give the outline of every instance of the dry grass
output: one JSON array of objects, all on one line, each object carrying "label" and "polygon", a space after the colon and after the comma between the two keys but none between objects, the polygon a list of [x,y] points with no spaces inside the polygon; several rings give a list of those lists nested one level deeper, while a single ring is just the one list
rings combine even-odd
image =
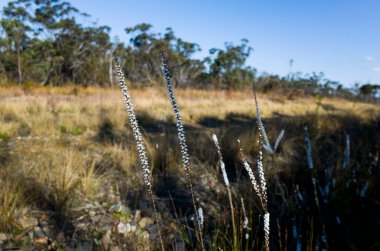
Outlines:
[{"label": "dry grass", "polygon": [[[2,169],[0,176],[2,186],[0,190],[0,231],[10,231],[12,227],[17,227],[18,214],[28,201],[29,207],[55,211],[57,220],[63,223],[70,218],[71,208],[79,207],[90,200],[106,200],[108,189],[120,190],[123,196],[134,194],[141,195],[142,177],[128,124],[128,119],[119,89],[86,88],[70,86],[63,88],[34,88],[28,90],[29,95],[25,95],[16,87],[0,87],[0,165]],[[211,150],[209,136],[212,130],[203,126],[198,122],[205,118],[212,118],[221,121],[228,121],[228,115],[236,114],[243,118],[254,118],[255,114],[252,91],[209,91],[190,89],[177,89],[176,94],[185,127],[193,128],[188,140],[194,151],[199,151],[199,156],[190,151],[197,170],[195,180],[200,183],[206,173],[217,177],[213,171],[210,162],[202,162],[201,157],[205,159],[215,157]],[[173,150],[176,143],[167,134],[175,135],[174,118],[165,88],[148,88],[144,89],[132,89],[131,92],[138,119],[145,129],[158,122],[169,127],[157,133],[144,132],[149,158],[152,162],[152,168],[164,168],[162,176],[176,174],[176,182],[184,183],[184,174],[176,160],[180,159]],[[291,99],[270,95],[258,94],[262,117],[265,124],[269,119],[301,117],[345,117],[354,118],[364,123],[380,116],[380,105],[336,99],[324,98],[320,107],[316,99],[302,96]],[[281,152],[275,160],[277,165],[286,167],[298,152],[298,139],[289,137],[281,143]],[[254,152],[251,131],[243,131],[245,137],[240,138],[248,154]],[[317,127],[337,129],[340,123],[332,119],[316,119]],[[222,148],[226,148],[225,142],[236,142],[236,136],[231,129],[232,136],[220,131]],[[137,199],[132,196],[131,203],[137,205]],[[268,131],[269,137],[273,140],[272,134],[279,133]],[[268,175],[275,171],[268,169]],[[250,125],[250,121],[245,119],[245,123]],[[214,179],[206,184],[215,183]],[[234,153],[227,148],[226,152]],[[158,187],[167,185],[158,184]],[[301,131],[296,134],[303,135]]]},{"label": "dry grass", "polygon": [[[49,91],[32,91],[33,95],[23,96],[3,96],[0,101],[0,131],[10,137],[15,136],[25,136],[25,134],[54,137],[59,136],[64,131],[74,134],[81,134],[90,135],[96,133],[105,116],[117,130],[123,130],[127,119],[120,95],[119,90],[91,88],[87,89],[79,88],[77,95],[66,95],[72,93],[62,88],[54,88]],[[191,90],[175,90],[179,100],[183,119],[185,124],[196,124],[201,118],[208,117],[223,119],[229,114],[245,115],[253,117],[254,109],[251,91],[245,92],[209,91]],[[262,117],[267,119],[277,115],[290,116],[302,116],[316,113],[320,115],[353,116],[359,118],[363,121],[367,121],[380,114],[380,107],[375,104],[369,104],[338,99],[322,99],[322,107],[318,108],[317,101],[309,97],[302,97],[292,100],[273,98],[269,95],[259,95]],[[150,88],[142,90],[132,90],[131,92],[137,113],[145,113],[157,120],[174,121],[166,94],[164,89]],[[10,90],[2,92],[12,94]]]}]

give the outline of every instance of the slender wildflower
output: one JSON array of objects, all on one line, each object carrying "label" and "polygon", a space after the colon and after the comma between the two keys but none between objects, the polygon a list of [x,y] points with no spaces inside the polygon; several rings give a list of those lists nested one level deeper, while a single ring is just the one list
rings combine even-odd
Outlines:
[{"label": "slender wildflower", "polygon": [[306,155],[307,153],[307,160],[309,169],[313,170],[313,164],[311,152],[311,143],[310,139],[308,135],[308,130],[306,126],[304,128],[304,137],[306,145],[307,150]]},{"label": "slender wildflower", "polygon": [[158,221],[158,216],[156,204],[153,194],[152,187],[151,171],[150,170],[147,154],[144,143],[134,111],[133,106],[132,100],[127,86],[125,83],[125,78],[118,60],[118,55],[114,52],[114,59],[115,65],[119,80],[119,86],[121,90],[123,96],[124,102],[128,115],[129,121],[133,134],[134,139],[136,143],[139,161],[143,172],[144,182],[147,188],[150,195],[153,206],[155,218],[158,228],[158,232],[160,241],[161,249],[164,250],[164,246],[161,231],[160,225]]},{"label": "slender wildflower", "polygon": [[257,163],[258,167],[260,183],[260,187],[263,199],[263,208],[265,212],[264,217],[264,228],[265,246],[266,250],[269,251],[270,235],[270,224],[269,226],[270,220],[270,215],[268,211],[267,200],[267,191],[265,178],[263,168],[263,160],[262,145],[263,147],[262,140],[262,136],[260,132],[259,131],[259,136],[258,143],[259,151]]},{"label": "slender wildflower", "polygon": [[264,226],[265,242],[266,250],[269,250],[269,241],[270,235],[269,237],[270,231],[270,224],[269,226],[270,220],[270,216],[269,212],[266,212],[264,215]]},{"label": "slender wildflower", "polygon": [[323,251],[327,251],[327,237],[326,232],[324,224],[322,230],[322,234],[321,241],[323,245],[322,250]]},{"label": "slender wildflower", "polygon": [[297,224],[296,224],[297,222],[295,218],[292,218],[293,225],[292,226],[292,236],[295,241],[296,241],[296,249],[294,250],[299,251],[301,251],[302,246],[301,243],[302,236],[301,233],[299,235],[297,229]]},{"label": "slender wildflower", "polygon": [[219,158],[220,166],[222,173],[225,185],[226,185],[228,194],[231,211],[232,224],[233,230],[233,250],[236,250],[237,248],[237,232],[235,223],[234,210],[232,198],[232,193],[230,185],[227,174],[225,169],[225,165],[223,160],[221,150],[219,145],[217,136],[214,133],[212,136],[217,152]]},{"label": "slender wildflower", "polygon": [[284,135],[285,131],[284,129],[282,130],[281,131],[276,139],[273,149],[271,146],[268,138],[266,132],[265,128],[262,121],[260,111],[259,106],[256,95],[255,89],[253,88],[254,99],[257,117],[257,124],[260,131],[263,137],[264,142],[263,147],[269,154],[273,155],[276,151],[280,142]]},{"label": "slender wildflower", "polygon": [[347,132],[346,137],[346,142],[344,151],[343,160],[343,168],[346,169],[349,167],[350,159],[350,136]]},{"label": "slender wildflower", "polygon": [[245,207],[243,198],[241,196],[241,201],[243,213],[244,218],[243,223],[243,228],[245,232],[245,239],[247,240],[249,239],[249,235],[248,231],[249,229],[248,224],[249,226],[249,221],[247,216]]},{"label": "slender wildflower", "polygon": [[265,128],[262,121],[260,112],[259,107],[259,105],[256,97],[256,93],[254,89],[253,90],[254,96],[254,100],[255,104],[257,117],[258,127],[260,131],[264,138],[264,145],[263,147],[271,154],[275,153],[274,152],[272,149],[272,148],[270,145],[269,140],[266,133]]},{"label": "slender wildflower", "polygon": [[[267,191],[266,184],[263,167],[263,154],[260,146],[259,149],[257,164],[259,176],[260,184],[260,188],[263,200],[263,208],[266,212],[267,208]],[[259,145],[261,141],[261,135],[259,135]]]},{"label": "slender wildflower", "polygon": [[203,228],[204,222],[204,217],[203,210],[200,206],[198,209],[198,214],[201,227]]},{"label": "slender wildflower", "polygon": [[248,174],[254,189],[256,193],[260,200],[260,202],[263,208],[264,208],[263,196],[258,184],[251,167],[248,163],[244,154],[242,147],[240,143],[240,140],[236,140],[238,141],[240,156],[240,157],[243,163],[243,165]]},{"label": "slender wildflower", "polygon": [[[309,137],[307,125],[304,128],[304,138],[306,146],[307,156],[308,166],[310,170],[311,168],[312,174],[312,181],[314,193],[315,201],[322,223],[322,228],[323,230],[321,238],[322,238],[322,242],[326,242],[325,234],[324,229],[325,229],[325,225],[323,221],[321,210],[317,191],[317,176],[313,163],[311,156],[311,141]],[[326,194],[328,194],[328,190],[326,190]]]},{"label": "slender wildflower", "polygon": [[245,157],[239,140],[238,141],[239,146],[240,150],[240,156],[243,162],[244,167],[248,173],[251,180],[253,186],[260,200],[262,207],[264,211],[264,230],[265,244],[266,250],[269,250],[269,243],[270,225],[269,227],[270,219],[270,215],[267,208],[267,192],[266,183],[264,175],[263,165],[262,144],[261,138],[261,134],[259,131],[259,138],[258,142],[259,148],[259,153],[257,163],[259,175],[259,179],[260,183],[258,184],[254,175],[251,168],[247,162]]},{"label": "slender wildflower", "polygon": [[312,181],[314,192],[315,201],[319,211],[319,207],[320,209],[319,203],[317,191],[317,181],[315,172],[311,155],[311,142],[308,133],[308,129],[305,125],[304,130],[304,137],[306,145],[307,155],[308,168],[312,170]]},{"label": "slender wildflower", "polygon": [[285,131],[286,130],[282,129],[279,134],[275,142],[274,147],[274,149],[275,153],[277,149],[279,145],[279,144],[285,133]]},{"label": "slender wildflower", "polygon": [[190,159],[187,146],[185,133],[183,125],[182,120],[174,93],[167,59],[164,53],[165,52],[161,52],[161,56],[163,69],[163,74],[165,79],[168,92],[169,99],[172,106],[173,111],[175,115],[176,121],[177,134],[179,142],[180,150],[181,152],[182,164],[185,170],[187,181],[192,198],[193,205],[198,224],[200,243],[201,241],[202,250],[205,250],[203,239],[201,231],[202,231],[202,226],[201,226],[196,204],[195,196],[193,190],[190,165]]},{"label": "slender wildflower", "polygon": [[227,187],[231,187],[230,186],[228,178],[226,171],[224,162],[222,158],[221,150],[219,145],[217,136],[214,134],[213,133],[212,138],[213,140],[218,153],[219,159],[220,164],[223,177],[224,182]]},{"label": "slender wildflower", "polygon": [[360,190],[359,195],[361,198],[364,198],[368,189],[369,184],[368,179],[364,184]]}]

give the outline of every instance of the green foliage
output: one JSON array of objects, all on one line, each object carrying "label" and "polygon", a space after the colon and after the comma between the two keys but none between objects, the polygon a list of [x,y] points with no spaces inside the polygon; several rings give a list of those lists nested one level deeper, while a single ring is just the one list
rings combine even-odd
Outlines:
[{"label": "green foliage", "polygon": [[171,63],[171,68],[176,69],[173,78],[177,86],[185,86],[191,84],[195,81],[195,78],[201,74],[205,68],[202,62],[199,60],[190,59],[192,55],[200,50],[199,45],[184,41],[180,38],[177,38],[171,28],[167,28],[165,34],[156,34],[151,31],[152,25],[144,23],[125,29],[126,33],[130,36],[130,45],[126,48],[122,48],[119,52],[125,55],[129,55],[125,59],[123,68],[126,73],[126,78],[132,82],[137,82],[147,84],[153,84],[161,81],[162,78],[160,64],[161,60],[160,55],[160,51],[165,51]]},{"label": "green foliage", "polygon": [[79,127],[74,127],[73,129],[72,127],[71,133],[74,135],[80,135],[85,131]]},{"label": "green foliage", "polygon": [[8,133],[4,132],[5,131],[0,131],[0,140],[7,140],[9,137]]},{"label": "green foliage", "polygon": [[255,70],[249,67],[245,67],[245,63],[250,54],[252,47],[248,46],[248,40],[242,39],[240,45],[236,45],[236,46],[231,43],[225,43],[225,50],[212,48],[209,53],[216,56],[212,58],[210,56],[207,60],[209,63],[210,72],[210,76],[217,86],[221,86],[231,88],[235,88],[248,85],[252,83],[255,74]]},{"label": "green foliage", "polygon": [[68,129],[67,130],[67,126],[62,124],[63,125],[59,125],[59,131],[62,133],[67,133]]},{"label": "green foliage", "polygon": [[375,98],[377,94],[378,97],[380,92],[380,85],[363,84],[359,89],[359,94],[367,98]]}]

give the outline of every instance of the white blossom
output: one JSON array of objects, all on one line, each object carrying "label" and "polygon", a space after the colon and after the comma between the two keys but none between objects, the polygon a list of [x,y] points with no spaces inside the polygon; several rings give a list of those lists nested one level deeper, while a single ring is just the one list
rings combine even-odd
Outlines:
[{"label": "white blossom", "polygon": [[248,173],[250,179],[254,189],[258,196],[261,198],[262,196],[260,189],[257,183],[256,179],[250,166],[245,159],[243,162],[243,165],[245,169]]},{"label": "white blossom", "polygon": [[313,169],[313,163],[311,155],[311,142],[309,138],[308,131],[307,127],[305,125],[304,130],[304,137],[306,145],[308,166],[310,168],[308,169]]},{"label": "white blossom", "polygon": [[[115,54],[115,65],[117,72],[119,80],[119,86],[121,90],[123,97],[124,102],[128,115],[130,125],[132,129],[134,139],[136,143],[139,161],[143,172],[144,182],[148,189],[151,199],[154,211],[155,218],[157,223],[159,237],[162,250],[165,250],[161,233],[160,225],[158,223],[158,216],[155,201],[153,194],[151,180],[151,175],[148,158],[147,159],[147,154],[142,137],[134,111],[131,97],[128,90],[127,86],[125,83],[125,78],[118,60],[116,53]],[[132,229],[136,229],[135,225]]]},{"label": "white blossom", "polygon": [[244,216],[243,227],[243,229],[248,229],[248,226],[249,222],[247,216]]},{"label": "white blossom", "polygon": [[142,137],[134,111],[131,97],[129,94],[128,88],[124,80],[124,75],[120,66],[117,59],[115,59],[115,64],[117,72],[119,79],[119,86],[121,90],[123,97],[125,106],[127,110],[129,121],[133,134],[134,139],[136,143],[139,161],[142,168],[144,180],[145,184],[149,187],[149,193],[152,193],[151,188],[151,176],[150,171],[149,164],[146,151]]},{"label": "white blossom", "polygon": [[348,134],[346,134],[346,143],[344,151],[343,162],[343,167],[344,169],[348,168],[350,161],[350,135]]},{"label": "white blossom", "polygon": [[198,209],[198,214],[199,222],[201,226],[202,228],[204,224],[204,217],[203,210],[200,206]]},{"label": "white blossom", "polygon": [[277,138],[274,145],[274,151],[276,151],[279,145],[279,144],[285,133],[285,131],[286,130],[282,129]]},{"label": "white blossom", "polygon": [[264,214],[264,229],[265,241],[265,245],[268,249],[269,247],[269,242],[270,228],[269,224],[270,220],[270,215],[268,212]]},{"label": "white blossom", "polygon": [[259,150],[259,153],[257,163],[259,175],[260,183],[260,188],[264,205],[264,210],[266,210],[267,204],[267,193],[266,184],[263,167],[263,155],[261,150]]},{"label": "white blossom", "polygon": [[230,186],[228,178],[226,171],[224,162],[223,161],[221,152],[217,137],[214,133],[212,137],[213,140],[218,153],[220,161],[220,165],[224,181],[225,185],[228,187]]},{"label": "white blossom", "polygon": [[364,185],[360,190],[359,196],[362,198],[364,198],[366,193],[368,189],[369,184],[368,180],[367,180]]}]

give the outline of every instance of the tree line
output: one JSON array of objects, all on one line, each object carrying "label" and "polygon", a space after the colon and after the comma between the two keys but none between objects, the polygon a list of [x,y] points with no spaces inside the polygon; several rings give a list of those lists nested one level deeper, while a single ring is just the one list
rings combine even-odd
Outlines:
[{"label": "tree line", "polygon": [[8,2],[2,10],[0,24],[0,84],[17,83],[21,86],[25,84],[58,85],[74,84],[107,86],[115,84],[112,61],[112,52],[117,50],[120,55],[120,61],[128,81],[137,86],[147,86],[154,85],[162,81],[160,58],[160,50],[166,51],[172,70],[174,83],[179,87],[215,88],[232,89],[248,87],[255,83],[256,88],[261,91],[286,90],[302,90],[308,94],[328,95],[377,97],[380,89],[380,85],[373,85],[369,84],[349,89],[337,82],[324,78],[323,73],[305,75],[299,74],[290,74],[285,77],[267,74],[258,75],[256,69],[246,65],[246,61],[253,49],[245,38],[237,43],[225,43],[224,48],[214,48],[210,50],[208,56],[202,59],[196,59],[195,54],[201,50],[198,44],[186,41],[176,36],[172,29],[168,28],[162,33],[154,32],[151,24],[143,23],[124,29],[130,39],[127,44],[110,38],[110,26],[85,25],[78,21],[83,17],[89,17],[89,15],[80,11],[69,3],[61,0],[17,0]]}]

